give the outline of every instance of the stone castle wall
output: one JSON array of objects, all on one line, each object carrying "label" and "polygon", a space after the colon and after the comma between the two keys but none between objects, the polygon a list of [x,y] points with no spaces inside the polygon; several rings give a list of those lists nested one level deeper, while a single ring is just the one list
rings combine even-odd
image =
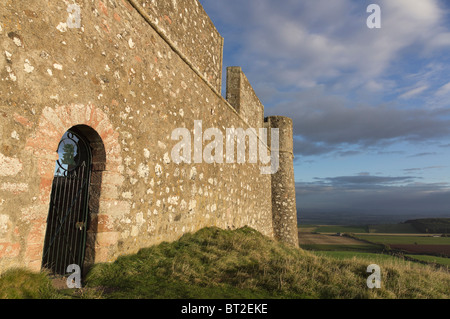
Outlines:
[{"label": "stone castle wall", "polygon": [[179,51],[190,60],[192,64],[209,83],[219,92],[221,91],[222,77],[223,43],[223,39],[206,13],[200,3],[196,0],[178,0],[166,1],[144,0],[134,0],[130,2],[147,17],[149,22],[157,27],[163,37],[173,44],[175,50]]},{"label": "stone castle wall", "polygon": [[179,141],[171,139],[174,128],[185,128],[194,133],[194,121],[201,121],[202,129],[217,128],[225,133],[227,128],[263,127],[263,108],[240,69],[232,69],[241,84],[233,86],[234,93],[240,96],[238,105],[220,96],[223,41],[197,0],[168,1],[84,0],[75,2],[81,10],[80,28],[72,28],[68,21],[67,4],[63,1],[28,0],[24,1],[8,1],[0,7],[0,23],[0,215],[0,272],[11,267],[24,266],[36,270],[40,269],[58,143],[66,131],[75,127],[87,137],[93,151],[93,164],[90,184],[89,217],[86,248],[86,263],[114,261],[119,255],[133,253],[146,246],[176,239],[185,234],[209,225],[232,229],[248,225],[270,237],[274,236],[272,205],[272,176],[260,173],[261,164],[245,163],[174,163],[170,152]]},{"label": "stone castle wall", "polygon": [[264,107],[255,93],[251,85],[240,67],[229,67],[227,70],[227,89],[226,96],[227,100],[237,111],[250,126],[256,128],[264,126]]}]

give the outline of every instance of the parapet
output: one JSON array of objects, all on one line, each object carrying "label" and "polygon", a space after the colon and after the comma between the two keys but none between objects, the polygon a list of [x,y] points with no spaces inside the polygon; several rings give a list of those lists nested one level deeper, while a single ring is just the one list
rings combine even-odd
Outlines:
[{"label": "parapet", "polygon": [[220,94],[222,83],[223,43],[223,38],[219,33],[211,20],[198,0],[174,0],[170,1],[154,0],[134,0],[130,2],[144,10],[146,14],[153,24],[157,26],[159,31],[172,42],[181,53],[188,58],[193,65]]},{"label": "parapet", "polygon": [[255,93],[247,78],[240,67],[228,67],[227,70],[226,95],[227,100],[250,126],[254,128],[262,128],[264,124],[264,107]]}]

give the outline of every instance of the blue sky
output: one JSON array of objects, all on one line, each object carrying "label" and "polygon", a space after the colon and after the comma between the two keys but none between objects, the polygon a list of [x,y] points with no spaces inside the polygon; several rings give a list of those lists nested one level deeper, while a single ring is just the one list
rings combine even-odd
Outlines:
[{"label": "blue sky", "polygon": [[[291,117],[294,122],[295,179],[297,186],[297,204],[300,212],[327,211],[381,212],[387,214],[407,214],[412,212],[429,216],[437,215],[450,217],[450,1],[442,0],[285,0],[281,1],[269,0],[201,0],[202,4],[218,30],[224,38],[224,66],[241,66],[264,105],[266,115],[282,115]],[[366,21],[370,14],[366,12],[367,6],[374,3],[381,7],[381,29],[368,29]]]}]

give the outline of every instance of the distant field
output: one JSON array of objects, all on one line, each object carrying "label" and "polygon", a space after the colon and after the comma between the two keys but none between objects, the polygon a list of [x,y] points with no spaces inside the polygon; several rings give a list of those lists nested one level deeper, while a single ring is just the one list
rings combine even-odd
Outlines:
[{"label": "distant field", "polygon": [[436,254],[448,256],[450,257],[450,246],[448,245],[424,245],[398,244],[394,244],[389,246],[393,249],[395,249],[405,251],[410,253],[414,253],[429,254],[434,255]]},{"label": "distant field", "polygon": [[299,225],[298,229],[300,233],[307,232],[315,232],[315,230],[319,227],[316,225]]},{"label": "distant field", "polygon": [[367,233],[367,227],[365,226],[348,226],[330,225],[328,226],[318,226],[315,230],[316,232],[323,233]]},{"label": "distant field", "polygon": [[370,242],[388,245],[392,249],[399,250],[414,254],[415,253],[421,254],[440,255],[450,256],[450,237],[430,237],[421,235],[417,236],[409,235],[364,235],[358,234],[356,237]]},{"label": "distant field", "polygon": [[[397,224],[359,225],[301,225],[299,228],[299,241],[300,247],[306,250],[311,251],[315,254],[341,259],[357,258],[361,259],[366,257],[374,261],[383,259],[403,261],[403,259],[394,256],[382,254],[381,253],[386,250],[386,246],[393,250],[402,251],[410,257],[421,261],[433,263],[448,267],[450,263],[450,237],[433,237],[429,234],[425,233],[420,233],[411,223],[399,223]],[[342,236],[337,236],[337,233],[342,233],[353,234],[354,238]]]},{"label": "distant field", "polygon": [[368,232],[371,233],[418,233],[418,230],[411,224],[402,223],[400,224],[389,224],[369,225],[368,228]]},{"label": "distant field", "polygon": [[450,258],[441,257],[425,255],[419,255],[407,254],[409,255],[404,255],[418,260],[419,260],[427,262],[430,262],[445,266],[450,267]]},{"label": "distant field", "polygon": [[[353,251],[314,251],[313,253],[318,256],[323,256],[335,258],[340,260],[357,258],[359,260],[366,260],[368,264],[376,263],[375,264],[387,261],[394,263],[398,263],[406,265],[412,261],[402,259],[395,256],[385,254],[377,253],[372,253]],[[420,255],[408,254],[404,256],[406,256],[418,260],[430,263],[434,263],[446,267],[450,267],[450,258],[440,257],[425,255]]]},{"label": "distant field", "polygon": [[311,233],[299,233],[299,244],[309,245],[313,244],[332,245],[366,245],[365,243],[356,239],[345,237],[334,235],[321,234]]},{"label": "distant field", "polygon": [[418,231],[412,224],[401,223],[397,224],[388,224],[366,225],[300,225],[299,227],[300,231],[326,233],[390,233],[407,234],[418,233]]},{"label": "distant field", "polygon": [[300,232],[299,235],[299,241],[300,247],[307,250],[322,251],[358,251],[373,252],[380,251],[381,247],[375,244],[369,244],[359,240],[351,238],[334,235],[312,233]]},{"label": "distant field", "polygon": [[450,237],[430,237],[421,235],[417,236],[412,236],[408,235],[404,236],[400,235],[370,235],[360,234],[355,237],[365,240],[376,243],[385,244],[403,244],[434,245],[450,245]]},{"label": "distant field", "polygon": [[326,256],[335,258],[340,259],[350,259],[357,258],[360,260],[367,260],[368,264],[377,263],[381,261],[386,261],[397,262],[408,263],[408,262],[391,255],[376,253],[359,252],[343,251],[315,251],[314,254],[320,256]]},{"label": "distant field", "polygon": [[341,245],[335,244],[331,245],[317,244],[313,244],[307,245],[301,244],[300,246],[301,248],[309,251],[313,251],[317,252],[318,251],[341,252],[359,252],[374,253],[381,252],[382,248],[376,245],[365,244],[351,245]]}]

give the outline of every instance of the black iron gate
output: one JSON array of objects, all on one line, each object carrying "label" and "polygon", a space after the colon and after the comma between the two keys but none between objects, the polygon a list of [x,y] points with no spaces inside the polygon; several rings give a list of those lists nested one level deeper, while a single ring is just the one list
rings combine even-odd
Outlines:
[{"label": "black iron gate", "polygon": [[52,188],[42,263],[42,267],[48,270],[55,275],[67,275],[67,267],[72,264],[77,264],[82,270],[86,243],[86,235],[88,216],[88,204],[91,164],[91,150],[89,144],[82,135],[69,130],[62,138],[58,147],[59,158],[56,165]]}]

